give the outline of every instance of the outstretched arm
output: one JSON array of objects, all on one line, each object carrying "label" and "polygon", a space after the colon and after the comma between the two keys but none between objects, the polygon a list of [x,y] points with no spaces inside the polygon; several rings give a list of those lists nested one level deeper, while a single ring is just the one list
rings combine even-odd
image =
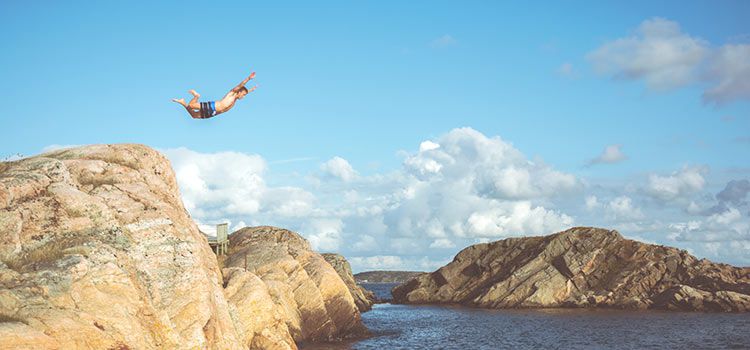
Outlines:
[{"label": "outstretched arm", "polygon": [[255,77],[255,72],[252,72],[251,74],[240,83],[232,90],[237,89],[238,89],[242,87]]}]

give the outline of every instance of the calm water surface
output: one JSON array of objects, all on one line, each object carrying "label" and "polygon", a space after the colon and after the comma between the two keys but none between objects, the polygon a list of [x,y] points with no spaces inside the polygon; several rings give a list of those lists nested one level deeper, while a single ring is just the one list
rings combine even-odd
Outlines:
[{"label": "calm water surface", "polygon": [[[380,304],[362,315],[363,321],[373,333],[372,338],[346,344],[321,344],[303,347],[303,349],[501,349],[750,349],[750,314],[726,314],[651,312],[636,312],[601,310],[486,310],[457,307],[415,306]],[[389,297],[389,291],[393,284],[363,285],[382,297]]]}]

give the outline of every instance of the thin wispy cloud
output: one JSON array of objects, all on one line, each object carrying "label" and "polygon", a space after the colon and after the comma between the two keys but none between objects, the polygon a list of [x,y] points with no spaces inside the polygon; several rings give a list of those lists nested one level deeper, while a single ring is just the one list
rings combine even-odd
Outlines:
[{"label": "thin wispy cloud", "polygon": [[572,63],[567,62],[562,64],[558,67],[556,71],[557,75],[562,77],[569,78],[574,78],[577,76],[577,72],[576,72]]},{"label": "thin wispy cloud", "polygon": [[429,45],[433,48],[445,48],[457,45],[458,41],[452,36],[448,34],[446,34],[442,36],[433,40]]}]

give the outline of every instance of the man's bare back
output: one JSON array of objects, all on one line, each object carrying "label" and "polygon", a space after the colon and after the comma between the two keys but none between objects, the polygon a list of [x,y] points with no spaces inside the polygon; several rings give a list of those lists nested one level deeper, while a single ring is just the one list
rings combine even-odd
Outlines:
[{"label": "man's bare back", "polygon": [[255,77],[255,71],[234,88],[233,88],[221,99],[217,101],[199,102],[200,95],[194,90],[189,90],[189,93],[194,96],[188,104],[184,99],[172,99],[172,101],[180,104],[185,107],[193,119],[205,119],[210,118],[227,111],[233,107],[237,100],[244,98],[247,94],[255,90],[257,86],[247,89],[244,85]]}]

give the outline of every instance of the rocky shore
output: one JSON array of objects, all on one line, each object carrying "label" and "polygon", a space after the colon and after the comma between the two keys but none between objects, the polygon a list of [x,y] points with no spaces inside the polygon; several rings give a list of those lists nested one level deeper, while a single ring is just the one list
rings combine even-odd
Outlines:
[{"label": "rocky shore", "polygon": [[544,237],[511,238],[490,243],[473,245],[464,249],[447,265],[434,272],[416,277],[393,289],[394,302],[414,304],[456,304],[484,308],[599,307],[626,309],[648,309],[731,312],[750,311],[750,268],[741,268],[698,259],[682,250],[625,239],[616,231],[596,228],[578,227]]},{"label": "rocky shore", "polygon": [[[347,286],[334,269],[297,234],[283,229],[264,227],[243,229],[231,235],[232,248],[222,271],[207,242],[183,206],[173,171],[168,160],[153,149],[142,145],[93,145],[48,153],[16,161],[0,163],[0,340],[4,349],[297,349],[296,342],[341,339],[367,333],[360,319],[360,312]],[[243,263],[247,254],[248,266]]]}]

